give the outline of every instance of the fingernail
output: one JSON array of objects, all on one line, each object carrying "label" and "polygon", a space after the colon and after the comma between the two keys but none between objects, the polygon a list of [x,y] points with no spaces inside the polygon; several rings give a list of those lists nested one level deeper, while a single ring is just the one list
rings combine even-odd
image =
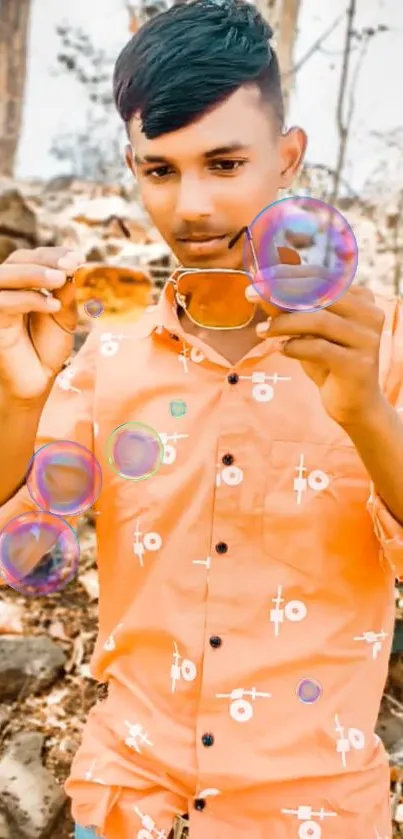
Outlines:
[{"label": "fingernail", "polygon": [[266,334],[269,330],[271,323],[272,318],[268,318],[267,320],[257,324],[256,329],[258,335],[262,335]]},{"label": "fingernail", "polygon": [[46,299],[46,304],[48,308],[54,311],[56,311],[60,310],[61,306],[61,302],[57,299],[50,297]]},{"label": "fingernail", "polygon": [[65,281],[65,275],[63,271],[55,269],[46,269],[45,274],[46,278],[51,284],[56,286],[63,285]]},{"label": "fingernail", "polygon": [[248,286],[245,291],[245,297],[250,301],[255,301],[258,296],[256,291],[252,286]]}]

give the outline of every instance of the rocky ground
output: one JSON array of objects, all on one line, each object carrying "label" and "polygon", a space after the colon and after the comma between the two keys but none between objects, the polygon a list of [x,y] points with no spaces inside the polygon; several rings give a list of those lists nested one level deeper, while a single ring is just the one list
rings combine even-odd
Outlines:
[{"label": "rocky ground", "polygon": [[[105,686],[99,685],[90,677],[89,664],[97,632],[98,583],[93,523],[89,513],[80,528],[81,551],[80,575],[61,593],[29,600],[11,589],[0,589],[0,839],[70,839],[73,828],[62,786],[79,743],[84,722],[91,706],[105,695]],[[144,278],[149,279],[154,296],[172,268],[172,259],[164,244],[150,227],[139,207],[135,193],[129,194],[124,189],[77,182],[71,179],[57,179],[48,184],[0,182],[0,263],[17,247],[62,244],[83,249],[88,261],[132,266],[139,276],[123,290],[109,282],[90,289],[90,293],[100,299],[110,317],[136,316],[145,304]],[[401,250],[393,232],[397,224],[393,205],[364,212],[360,203],[351,203],[343,211],[353,226],[360,245],[360,281],[376,290],[392,291]],[[389,752],[391,760],[391,793],[395,822],[395,837],[403,835],[403,653],[395,652],[391,656],[389,674],[380,712],[377,731]],[[89,326],[82,309],[87,293],[84,288],[80,302],[81,341]],[[396,589],[396,616],[403,621],[403,593]]]}]

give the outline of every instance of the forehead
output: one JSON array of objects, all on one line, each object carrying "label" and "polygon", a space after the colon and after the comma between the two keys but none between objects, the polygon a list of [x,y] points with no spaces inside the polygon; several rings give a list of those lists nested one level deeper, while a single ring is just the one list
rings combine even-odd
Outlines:
[{"label": "forehead", "polygon": [[201,157],[213,148],[224,146],[237,142],[252,148],[258,146],[261,142],[267,145],[268,139],[272,133],[272,125],[269,109],[263,106],[259,89],[255,86],[240,88],[225,101],[215,107],[196,121],[183,128],[151,140],[147,139],[141,128],[141,124],[139,118],[133,118],[130,127],[130,137],[134,150],[139,156],[152,155],[181,160]]}]

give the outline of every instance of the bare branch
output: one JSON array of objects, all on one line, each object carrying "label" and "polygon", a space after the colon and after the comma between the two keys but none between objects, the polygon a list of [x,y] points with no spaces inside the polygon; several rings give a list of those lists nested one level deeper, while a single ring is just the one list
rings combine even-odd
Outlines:
[{"label": "bare branch", "polygon": [[334,21],[329,28],[324,31],[312,45],[306,53],[295,64],[288,73],[284,73],[283,76],[285,77],[296,74],[312,56],[315,52],[319,50],[324,41],[332,34],[340,23],[344,16],[344,12],[334,20]]}]

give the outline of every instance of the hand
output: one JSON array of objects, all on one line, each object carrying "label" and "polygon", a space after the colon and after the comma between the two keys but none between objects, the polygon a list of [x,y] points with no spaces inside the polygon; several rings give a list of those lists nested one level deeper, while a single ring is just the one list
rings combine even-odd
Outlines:
[{"label": "hand", "polygon": [[[15,251],[0,267],[0,396],[23,402],[31,402],[43,396],[73,350],[74,333],[78,318],[74,283],[66,280],[86,258],[82,255],[62,247]],[[37,289],[46,289],[50,296],[45,296]]]},{"label": "hand", "polygon": [[[247,298],[259,304],[269,316],[267,321],[257,326],[257,334],[262,338],[284,338],[279,349],[285,356],[299,360],[305,372],[319,388],[323,406],[330,417],[342,426],[358,421],[383,400],[379,382],[379,349],[385,314],[375,303],[374,295],[369,290],[356,286],[351,287],[342,297],[329,307],[314,313],[286,312],[265,301],[254,287],[250,286],[246,291]],[[287,270],[292,275],[293,268],[288,266]],[[259,276],[255,283],[259,289]]]}]

